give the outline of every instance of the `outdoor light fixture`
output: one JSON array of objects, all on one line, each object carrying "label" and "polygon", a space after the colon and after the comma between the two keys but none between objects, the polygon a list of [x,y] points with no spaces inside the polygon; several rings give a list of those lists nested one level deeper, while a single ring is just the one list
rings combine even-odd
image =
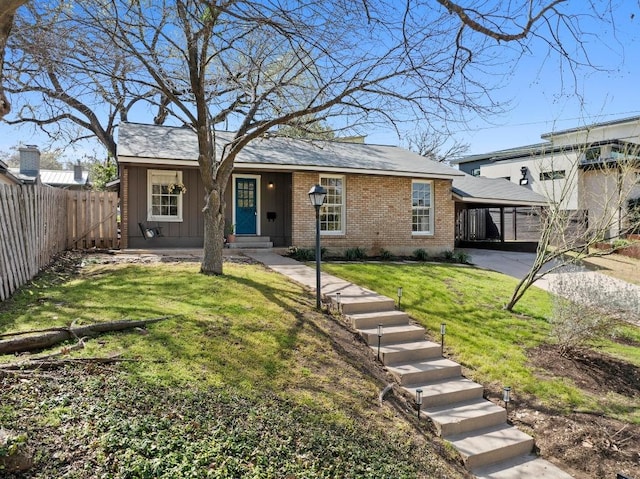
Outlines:
[{"label": "outdoor light fixture", "polygon": [[507,386],[503,388],[503,401],[505,404],[505,408],[508,415],[508,405],[511,400],[511,388]]},{"label": "outdoor light fixture", "polygon": [[402,287],[398,287],[397,291],[398,301],[398,308],[400,308],[402,295],[403,295],[403,289]]},{"label": "outdoor light fixture", "polygon": [[423,400],[422,393],[423,395],[423,390],[421,389],[417,389],[416,392],[416,398],[415,398],[417,409],[417,414],[419,420],[420,418],[421,407],[422,405]]},{"label": "outdoor light fixture", "polygon": [[441,323],[440,327],[441,341],[441,347],[442,355],[444,352],[444,339],[446,332],[446,323]]},{"label": "outdoor light fixture", "polygon": [[383,335],[383,325],[381,324],[379,324],[377,328],[378,343],[377,352],[377,358],[379,362],[380,360],[380,355],[381,339]]},{"label": "outdoor light fixture", "polygon": [[527,176],[528,172],[528,168],[526,166],[522,166],[520,170],[522,177],[519,181],[519,184],[522,185],[527,185],[529,182]]},{"label": "outdoor light fixture", "polygon": [[341,294],[342,293],[338,292],[336,294],[336,306],[339,313],[341,312]]},{"label": "outdoor light fixture", "polygon": [[308,194],[311,204],[315,207],[316,221],[316,300],[316,307],[319,311],[321,308],[321,287],[320,262],[321,258],[320,245],[320,209],[326,198],[327,190],[320,185],[315,185],[310,189]]},{"label": "outdoor light fixture", "polygon": [[268,181],[268,189],[273,189],[274,187],[274,182],[270,181],[269,183]]}]

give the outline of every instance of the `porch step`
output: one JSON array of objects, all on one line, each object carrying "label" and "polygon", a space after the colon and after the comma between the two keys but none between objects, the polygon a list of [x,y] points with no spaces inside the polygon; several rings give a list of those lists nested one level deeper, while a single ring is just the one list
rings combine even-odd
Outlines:
[{"label": "porch step", "polygon": [[446,437],[498,425],[506,422],[507,418],[506,409],[496,405],[489,401],[482,399],[475,399],[475,400],[432,408],[428,408],[424,410],[425,414],[432,419],[439,433],[442,437]]},{"label": "porch step", "polygon": [[516,457],[530,454],[534,444],[533,438],[514,427],[507,424],[481,429],[476,431],[448,437],[447,439],[460,453],[467,468],[472,471],[480,467],[509,460]]},{"label": "porch step", "polygon": [[532,454],[496,464],[476,469],[474,473],[477,479],[520,479],[524,478],[547,479],[572,479],[574,478],[551,463]]},{"label": "porch step", "polygon": [[[440,344],[425,340],[419,341],[393,344],[381,346],[380,353],[382,363],[386,365],[390,365],[414,362],[432,358],[441,357],[441,348]],[[370,346],[377,351],[377,344]]]},{"label": "porch step", "polygon": [[423,384],[443,379],[461,377],[461,365],[445,358],[435,358],[412,363],[387,366],[387,370],[397,378],[401,386]]},{"label": "porch step", "polygon": [[242,235],[236,235],[235,242],[227,244],[230,249],[255,249],[272,248],[273,244],[268,236]]},{"label": "porch step", "polygon": [[[380,340],[382,345],[386,345],[398,343],[410,342],[423,340],[425,335],[425,329],[421,327],[413,325],[396,325],[396,326],[383,327],[383,334]],[[358,330],[361,335],[370,346],[377,346],[378,342],[378,336],[377,327],[375,328]]]},{"label": "porch step", "polygon": [[409,324],[410,319],[407,313],[396,310],[392,310],[388,311],[379,311],[347,315],[347,319],[350,321],[351,325],[354,329],[365,329],[374,328],[381,324],[386,327],[394,325]]},{"label": "porch step", "polygon": [[432,382],[422,385],[414,385],[403,387],[414,398],[417,389],[422,389],[423,393],[423,408],[428,408],[435,407],[482,398],[484,393],[484,387],[480,384],[474,382],[468,379],[460,377],[461,378],[448,378]]}]

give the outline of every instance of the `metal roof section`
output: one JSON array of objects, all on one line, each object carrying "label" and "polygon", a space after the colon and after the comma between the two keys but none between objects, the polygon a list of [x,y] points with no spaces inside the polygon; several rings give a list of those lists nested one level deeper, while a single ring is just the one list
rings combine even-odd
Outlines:
[{"label": "metal roof section", "polygon": [[554,136],[558,136],[583,131],[593,130],[593,129],[617,125],[621,125],[625,124],[630,123],[640,122],[640,116],[634,116],[621,119],[611,120],[612,121],[594,123],[587,125],[572,128],[563,130],[554,131],[542,134],[541,138],[545,139],[549,139]]},{"label": "metal roof section", "polygon": [[[51,186],[63,188],[73,186],[84,186],[89,184],[89,171],[82,171],[82,179],[74,179],[75,172],[72,170],[40,170],[39,173],[40,179],[40,183]],[[9,170],[22,181],[26,183],[33,183],[37,182],[37,176],[21,174],[18,168],[10,168]]]},{"label": "metal roof section", "polygon": [[451,161],[452,164],[466,163],[481,160],[486,160],[497,161],[507,159],[512,159],[528,157],[544,154],[551,152],[554,148],[551,143],[545,142],[506,149],[480,154],[476,154],[467,156]]},{"label": "metal roof section", "polygon": [[452,192],[456,200],[466,203],[485,203],[518,206],[544,206],[548,204],[548,200],[543,196],[523,186],[518,185],[508,180],[501,178],[496,178],[476,177],[466,174],[462,177],[456,177],[453,181]]},{"label": "metal roof section", "polygon": [[[293,139],[281,137],[268,136],[253,140],[239,153],[234,163],[236,168],[274,169],[294,171],[324,171],[349,172],[367,174],[384,174],[398,176],[426,176],[434,178],[453,178],[463,175],[461,171],[428,159],[408,150],[393,146],[375,145],[347,142]],[[119,126],[118,157],[121,163],[140,163],[197,166],[198,148],[195,134],[190,128],[160,126],[131,123],[124,123]],[[233,132],[216,132],[220,144],[216,154],[220,155],[223,146],[232,140]]]}]

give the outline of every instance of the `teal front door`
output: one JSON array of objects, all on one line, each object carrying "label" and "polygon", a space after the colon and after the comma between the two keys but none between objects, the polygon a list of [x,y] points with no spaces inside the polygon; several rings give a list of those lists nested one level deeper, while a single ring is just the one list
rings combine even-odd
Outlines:
[{"label": "teal front door", "polygon": [[236,234],[257,234],[257,193],[256,188],[257,182],[255,178],[236,178],[235,189],[235,206]]}]

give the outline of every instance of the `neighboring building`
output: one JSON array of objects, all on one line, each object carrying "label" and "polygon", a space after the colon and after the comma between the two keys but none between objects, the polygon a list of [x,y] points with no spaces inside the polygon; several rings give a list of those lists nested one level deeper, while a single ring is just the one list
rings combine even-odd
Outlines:
[{"label": "neighboring building", "polygon": [[[7,170],[15,181],[14,183],[23,184],[29,184],[38,183],[58,188],[76,190],[90,188],[89,176],[89,172],[82,169],[81,165],[74,165],[73,170],[44,170],[40,169],[40,152],[37,147],[31,145],[19,148],[19,156],[20,164],[19,168],[8,168]],[[2,169],[0,164],[0,182],[2,182]]]},{"label": "neighboring building", "polygon": [[[592,221],[611,215],[618,217],[608,234],[611,238],[625,230],[625,211],[616,208],[620,203],[627,204],[625,200],[640,197],[640,187],[637,183],[639,178],[640,166],[640,116],[624,119],[553,132],[542,135],[543,143],[465,157],[455,162],[461,171],[490,178],[504,178],[540,194],[561,205],[563,209],[571,211]],[[635,164],[635,171],[628,171],[630,165]]]},{"label": "neighboring building", "polygon": [[[348,142],[303,140],[278,137],[258,138],[248,144],[236,158],[232,178],[225,195],[227,224],[235,225],[236,235],[254,239],[255,243],[279,246],[313,247],[315,239],[315,212],[309,202],[308,190],[319,183],[329,191],[321,213],[322,245],[337,252],[358,245],[370,254],[376,254],[385,249],[397,254],[410,254],[420,247],[434,254],[455,247],[455,202],[452,196],[452,183],[465,175],[459,171],[398,147]],[[203,240],[203,218],[202,211],[204,193],[197,162],[197,139],[191,129],[126,123],[120,126],[118,152],[122,217],[122,244],[124,248],[153,247],[201,247]],[[219,150],[231,137],[230,133],[218,132]],[[171,185],[185,185],[186,194]]]},{"label": "neighboring building", "polygon": [[0,185],[4,184],[13,185],[21,183],[20,179],[12,173],[6,164],[0,160]]}]

